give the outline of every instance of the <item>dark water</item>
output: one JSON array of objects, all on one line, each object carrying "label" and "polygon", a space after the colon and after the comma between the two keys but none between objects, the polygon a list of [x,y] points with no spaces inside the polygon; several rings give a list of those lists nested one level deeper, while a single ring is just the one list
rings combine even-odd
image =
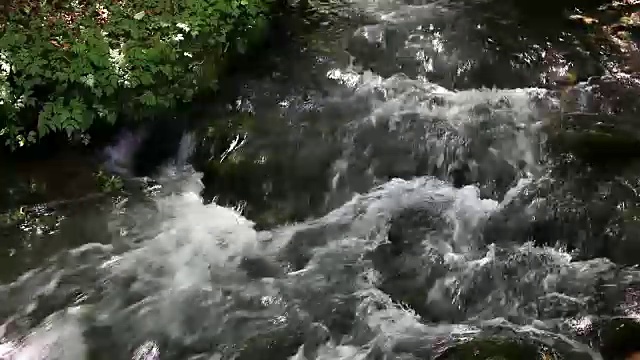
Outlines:
[{"label": "dark water", "polygon": [[[192,147],[191,166],[180,161],[166,166],[153,180],[127,179],[128,198],[100,198],[30,207],[33,217],[19,216],[2,229],[0,304],[0,359],[490,359],[612,359],[637,346],[638,288],[640,284],[638,233],[638,164],[629,157],[635,146],[636,79],[610,75],[609,52],[588,41],[588,33],[559,18],[541,17],[535,7],[506,2],[447,2],[382,0],[320,5],[313,22],[296,28],[250,72],[238,73],[207,111],[210,125],[197,130],[177,153],[182,160]],[[561,85],[571,70],[580,81],[576,86]],[[617,123],[615,134],[602,120]]]}]

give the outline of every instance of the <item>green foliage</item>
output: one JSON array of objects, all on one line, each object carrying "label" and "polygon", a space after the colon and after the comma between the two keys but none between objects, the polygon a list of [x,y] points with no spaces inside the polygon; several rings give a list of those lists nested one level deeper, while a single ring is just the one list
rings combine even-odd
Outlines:
[{"label": "green foliage", "polygon": [[27,218],[28,213],[24,212],[24,207],[21,207],[17,209],[12,209],[9,211],[0,214],[0,225],[12,225],[17,223],[24,222]]},{"label": "green foliage", "polygon": [[98,172],[94,174],[99,187],[103,193],[110,193],[122,191],[124,186],[123,180],[119,176],[108,174],[102,171],[98,171]]},{"label": "green foliage", "polygon": [[198,91],[214,88],[225,56],[230,51],[243,52],[249,35],[264,25],[269,0],[115,0],[106,2],[86,1],[55,8],[47,3],[13,12],[1,26],[3,31],[0,37],[0,135],[11,148],[27,145],[52,132],[66,132],[68,136],[84,132],[97,122],[112,123],[123,117],[135,120],[147,118],[164,111],[181,101],[189,101]]}]

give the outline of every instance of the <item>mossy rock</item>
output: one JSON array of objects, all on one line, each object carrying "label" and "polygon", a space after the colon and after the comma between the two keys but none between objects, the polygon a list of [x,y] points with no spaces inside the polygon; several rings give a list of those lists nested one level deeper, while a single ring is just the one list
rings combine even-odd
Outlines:
[{"label": "mossy rock", "polygon": [[465,360],[469,359],[478,360],[556,360],[561,359],[555,353],[535,343],[503,338],[490,338],[488,339],[476,339],[456,345],[447,349],[443,353],[436,357],[436,360]]},{"label": "mossy rock", "polygon": [[286,359],[296,354],[298,348],[304,343],[304,336],[303,332],[292,329],[287,328],[283,329],[279,329],[268,334],[262,334],[251,337],[241,347],[235,359],[240,360],[257,360]]},{"label": "mossy rock", "polygon": [[640,156],[640,139],[624,134],[612,134],[604,131],[592,130],[594,131],[574,132],[567,132],[560,135],[561,140],[566,147],[576,154],[591,157],[620,155],[623,156]]},{"label": "mossy rock", "polygon": [[553,145],[563,151],[568,151],[585,158],[605,158],[613,156],[632,157],[640,157],[640,131],[635,120],[600,114],[585,114],[578,113],[566,115],[559,123],[552,126],[549,132]]},{"label": "mossy rock", "polygon": [[599,330],[600,350],[605,360],[621,360],[626,358],[633,353],[640,352],[640,323],[636,320],[628,318],[617,318],[606,322]]}]

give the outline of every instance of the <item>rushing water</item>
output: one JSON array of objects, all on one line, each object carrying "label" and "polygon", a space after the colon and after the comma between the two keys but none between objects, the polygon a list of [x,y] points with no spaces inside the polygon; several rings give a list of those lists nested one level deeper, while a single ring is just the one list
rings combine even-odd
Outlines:
[{"label": "rushing water", "polygon": [[[174,164],[167,165],[154,179],[129,179],[132,196],[112,202],[98,200],[82,203],[75,211],[59,209],[55,221],[45,227],[24,220],[22,235],[7,231],[10,253],[26,243],[38,248],[38,264],[23,251],[0,259],[15,268],[4,272],[0,289],[0,359],[208,359],[470,359],[601,359],[627,345],[608,345],[606,330],[628,318],[627,329],[638,315],[640,278],[636,220],[637,168],[633,162],[594,164],[552,147],[549,124],[576,113],[608,113],[609,117],[629,116],[601,94],[607,80],[584,82],[568,91],[553,90],[569,64],[578,64],[586,76],[601,74],[603,62],[560,26],[531,30],[513,13],[514,24],[498,17],[513,10],[507,5],[387,0],[344,3],[331,7],[311,33],[295,34],[261,66],[270,74],[238,74],[238,96],[227,104],[212,104],[217,124],[249,117],[252,123],[221,139],[196,140],[193,166],[183,162],[195,138],[185,137]],[[20,275],[14,274],[21,261],[30,268]],[[116,146],[108,154],[124,157]]]}]

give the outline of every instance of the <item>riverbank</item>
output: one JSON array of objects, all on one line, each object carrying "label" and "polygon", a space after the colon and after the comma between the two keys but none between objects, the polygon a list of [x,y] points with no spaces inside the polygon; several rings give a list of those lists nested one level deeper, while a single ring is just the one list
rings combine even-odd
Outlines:
[{"label": "riverbank", "polygon": [[[8,147],[0,147],[0,173],[5,174],[0,182],[0,219],[10,226],[24,222],[30,217],[39,216],[31,210],[44,207],[54,211],[60,208],[78,206],[82,207],[86,200],[122,195],[123,183],[121,178],[103,171],[101,155],[105,147],[121,134],[122,128],[144,126],[144,121],[129,123],[125,121],[115,124],[95,124],[87,133],[91,135],[91,141],[85,145],[77,138],[70,141],[64,133],[45,137],[34,144],[11,151]],[[199,142],[196,163],[200,170],[217,162],[206,160],[221,155],[236,136],[251,128],[256,128],[252,116],[242,112],[227,112],[227,107],[232,104],[248,78],[269,77],[285,58],[299,56],[298,52],[317,40],[308,37],[309,43],[300,43],[301,39],[314,32],[318,25],[327,20],[324,15],[311,11],[302,14],[299,7],[274,8],[267,28],[244,53],[230,52],[224,73],[216,79],[223,91],[211,89],[195,94],[192,101],[181,103],[156,118],[158,124],[169,124],[172,130],[194,128]],[[211,168],[216,171],[205,171],[205,181],[209,185],[216,184],[211,188],[207,187],[211,197],[217,196],[216,192],[221,190],[224,199],[231,188],[235,189],[233,176],[244,177],[255,171],[262,172],[262,167],[255,164],[231,164],[227,161]],[[283,127],[275,117],[269,122],[262,121],[257,128],[261,133],[271,126]],[[180,136],[166,130],[165,136],[176,138]],[[258,188],[254,189],[256,198],[263,198]],[[277,55],[265,59],[264,52]],[[308,61],[310,55],[302,55]],[[147,157],[146,161],[156,161]],[[237,198],[231,196],[230,202]]]}]

